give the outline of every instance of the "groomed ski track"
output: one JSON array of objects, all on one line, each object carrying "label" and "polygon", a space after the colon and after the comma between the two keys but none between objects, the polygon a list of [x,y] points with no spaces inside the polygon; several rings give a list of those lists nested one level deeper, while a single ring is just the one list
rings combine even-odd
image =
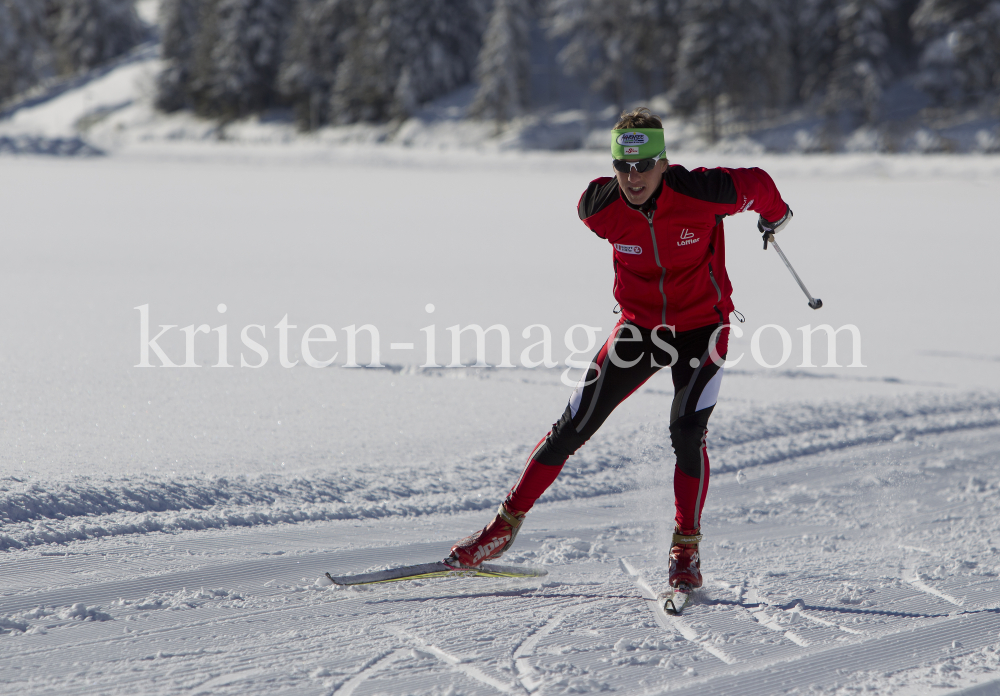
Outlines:
[{"label": "groomed ski track", "polygon": [[665,531],[649,520],[663,518],[668,491],[660,488],[542,504],[532,514],[509,561],[544,564],[550,575],[538,580],[446,579],[357,588],[333,588],[319,580],[326,571],[349,572],[441,558],[452,540],[482,523],[483,512],[309,522],[293,525],[117,536],[9,551],[0,558],[3,586],[0,598],[0,672],[5,692],[79,694],[285,694],[535,693],[724,694],[834,693],[867,687],[881,693],[945,693],[995,679],[1000,665],[1000,583],[994,557],[1000,533],[1000,496],[993,468],[1000,454],[1000,428],[988,426],[887,443],[835,449],[790,459],[714,477],[704,556],[707,580],[682,617],[667,617],[654,599],[665,586]]}]

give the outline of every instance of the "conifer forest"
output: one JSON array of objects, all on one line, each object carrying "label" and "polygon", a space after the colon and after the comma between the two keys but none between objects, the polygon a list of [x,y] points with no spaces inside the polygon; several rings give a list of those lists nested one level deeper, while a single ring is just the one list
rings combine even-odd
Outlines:
[{"label": "conifer forest", "polygon": [[697,123],[708,140],[806,113],[822,121],[820,132],[849,132],[860,127],[891,129],[892,122],[918,117],[928,123],[996,117],[1000,95],[1000,1],[981,0],[501,0],[161,0],[155,25],[139,21],[134,0],[0,0],[0,105],[15,99],[36,85],[92,69],[148,41],[159,41],[162,64],[156,79],[155,104],[164,114],[184,110],[222,123],[282,108],[302,131],[353,123],[383,123],[404,120],[429,102],[464,86],[473,85],[465,116],[504,124],[527,114],[574,108],[596,113],[661,97],[672,115]]}]

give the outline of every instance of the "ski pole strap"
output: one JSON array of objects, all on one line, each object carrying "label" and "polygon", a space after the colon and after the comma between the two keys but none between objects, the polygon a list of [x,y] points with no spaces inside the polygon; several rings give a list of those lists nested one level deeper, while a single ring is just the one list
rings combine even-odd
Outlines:
[{"label": "ski pole strap", "polygon": [[703,534],[689,535],[684,535],[674,532],[672,540],[672,545],[698,545],[703,538]]}]

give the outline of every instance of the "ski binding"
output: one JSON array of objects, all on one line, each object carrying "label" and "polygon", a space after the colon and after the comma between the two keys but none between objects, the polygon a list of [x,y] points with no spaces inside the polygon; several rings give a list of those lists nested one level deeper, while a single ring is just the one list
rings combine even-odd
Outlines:
[{"label": "ski binding", "polygon": [[673,587],[667,595],[664,604],[664,610],[669,615],[676,616],[681,614],[688,604],[690,600],[690,596],[693,589],[688,583],[680,583],[675,587]]}]

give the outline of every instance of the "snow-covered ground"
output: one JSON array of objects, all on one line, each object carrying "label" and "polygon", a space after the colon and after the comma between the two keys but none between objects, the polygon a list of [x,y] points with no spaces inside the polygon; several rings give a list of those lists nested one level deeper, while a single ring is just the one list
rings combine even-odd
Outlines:
[{"label": "snow-covered ground", "polygon": [[[610,250],[579,223],[573,206],[588,180],[609,170],[604,154],[496,152],[296,141],[283,145],[122,140],[109,158],[0,157],[0,327],[0,692],[29,694],[367,694],[618,693],[761,694],[794,693],[993,694],[1000,688],[1000,356],[993,312],[998,251],[993,203],[1000,193],[1000,159],[993,157],[757,157],[688,153],[676,158],[688,167],[757,164],[771,172],[797,217],[778,241],[824,308],[812,311],[775,253],[762,251],[752,215],[727,219],[728,263],[744,323],[710,428],[712,486],[704,520],[706,585],[682,619],[663,616],[651,599],[664,588],[670,509],[669,376],[660,374],[622,405],[533,510],[508,560],[546,567],[542,581],[450,579],[346,590],[329,587],[320,577],[442,558],[453,541],[483,525],[566,400],[564,334],[578,323],[608,332],[614,323]],[[507,326],[514,368],[425,367],[427,326],[435,327],[437,364],[452,361],[450,326]],[[0,126],[0,136],[73,140],[79,131],[59,124],[126,89],[86,98],[87,85],[18,112]],[[139,367],[142,306],[164,352],[173,363],[186,361],[185,327],[198,328],[190,368]],[[349,325],[378,328],[383,369],[348,369]],[[837,367],[827,367],[826,340],[816,333],[808,367],[799,326],[856,326],[862,340],[855,368],[850,334],[837,336]],[[525,368],[521,352],[541,336],[534,324],[551,328],[555,368]],[[306,366],[300,338],[314,324],[330,325],[338,341],[311,344],[315,359],[337,359],[325,370]],[[792,354],[779,368],[758,365],[750,339],[759,331],[762,361],[781,360],[778,328],[787,330]],[[109,139],[122,107],[91,119]],[[259,355],[240,339],[246,326],[269,358],[258,370]],[[279,324],[287,314],[287,363],[281,366]],[[368,333],[360,333],[356,362],[371,360]],[[462,363],[475,363],[473,337],[463,336]],[[227,326],[226,368],[218,365],[221,327]],[[502,355],[494,332],[485,357],[495,365]],[[103,77],[120,80],[139,60]]]}]

